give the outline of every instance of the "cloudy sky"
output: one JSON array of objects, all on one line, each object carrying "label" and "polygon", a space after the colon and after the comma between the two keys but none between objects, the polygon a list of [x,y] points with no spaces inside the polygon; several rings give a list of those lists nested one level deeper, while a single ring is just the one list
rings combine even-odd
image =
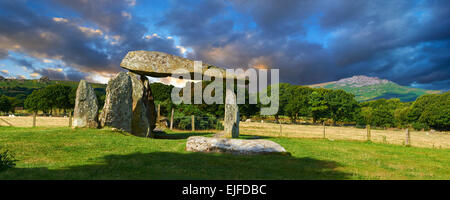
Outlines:
[{"label": "cloudy sky", "polygon": [[103,83],[120,70],[119,63],[129,50],[156,50],[202,61],[226,68],[248,67],[261,68],[280,68],[280,81],[296,84],[310,84],[336,80],[355,75],[378,76],[404,85],[431,89],[450,90],[450,0],[367,0],[361,1],[339,0],[233,0],[229,1],[213,0],[148,1],[142,0],[0,0],[0,76],[32,79],[47,76],[52,79],[77,80],[84,79]]}]

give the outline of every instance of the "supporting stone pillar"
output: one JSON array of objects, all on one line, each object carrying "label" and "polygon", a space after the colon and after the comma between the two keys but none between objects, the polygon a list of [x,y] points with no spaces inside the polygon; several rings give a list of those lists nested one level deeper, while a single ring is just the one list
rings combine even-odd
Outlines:
[{"label": "supporting stone pillar", "polygon": [[147,77],[145,76],[141,76],[141,81],[142,79],[145,89],[145,96],[147,97],[147,101],[144,102],[147,104],[148,113],[148,117],[150,129],[150,134],[146,137],[154,137],[153,132],[153,131],[156,127],[157,115],[156,109],[154,101],[154,98],[151,90],[150,83]]},{"label": "supporting stone pillar", "polygon": [[126,132],[131,133],[132,111],[132,105],[133,101],[132,96],[132,82],[130,76],[124,72],[121,72],[115,77],[110,80],[107,87],[106,92],[106,96],[105,103],[100,119],[101,126],[105,128],[105,126],[118,129]]},{"label": "supporting stone pillar", "polygon": [[227,89],[226,93],[225,106],[224,127],[224,136],[230,138],[238,138],[239,136],[239,119],[240,121],[239,115],[239,111],[236,99],[236,96],[232,90],[228,89]]},{"label": "supporting stone pillar", "polygon": [[137,136],[146,137],[151,137],[153,129],[150,128],[150,113],[148,105],[148,93],[147,88],[145,85],[145,81],[148,79],[144,76],[139,75],[131,72],[127,72],[131,76],[133,95],[132,93],[133,103],[132,110],[133,112],[131,128],[132,134]]}]

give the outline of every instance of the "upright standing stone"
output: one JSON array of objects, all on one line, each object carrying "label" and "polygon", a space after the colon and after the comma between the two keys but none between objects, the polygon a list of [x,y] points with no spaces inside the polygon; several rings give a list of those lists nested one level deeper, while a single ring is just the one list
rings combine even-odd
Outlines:
[{"label": "upright standing stone", "polygon": [[236,96],[232,90],[227,89],[225,102],[225,106],[224,127],[224,131],[225,137],[239,138],[239,121],[240,120],[238,106],[236,102]]},{"label": "upright standing stone", "polygon": [[[150,130],[154,130],[156,128],[157,114],[156,108],[152,91],[151,92],[150,82],[145,76],[141,76],[141,80],[143,80],[143,83],[145,88],[145,92],[144,96],[148,97],[147,98],[147,102],[146,100],[148,110],[149,112],[149,118]],[[152,136],[153,138],[153,135]]]},{"label": "upright standing stone", "polygon": [[[155,109],[154,107],[153,98],[151,95],[151,91],[148,85],[148,80],[146,76],[142,76],[129,72],[132,82],[133,91],[132,95],[133,101],[132,111],[133,109],[132,126],[132,134],[143,137],[153,137],[152,132],[155,127],[155,121],[150,119],[156,119],[150,115],[156,113],[150,109]],[[153,106],[149,106],[151,103]]]},{"label": "upright standing stone", "polygon": [[98,115],[98,101],[94,90],[85,80],[81,80],[78,87],[76,95],[73,126],[76,127],[99,128]]},{"label": "upright standing stone", "polygon": [[133,90],[132,85],[131,77],[127,74],[125,72],[121,72],[115,77],[109,81],[107,86],[105,104],[103,110],[101,114],[100,121],[102,127],[108,126],[109,127],[116,128],[123,131],[131,133],[132,111],[132,106],[133,102],[132,95]]}]

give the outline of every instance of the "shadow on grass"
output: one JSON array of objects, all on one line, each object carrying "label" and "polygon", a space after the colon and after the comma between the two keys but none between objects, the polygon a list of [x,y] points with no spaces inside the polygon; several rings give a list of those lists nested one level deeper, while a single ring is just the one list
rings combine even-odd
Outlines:
[{"label": "shadow on grass", "polygon": [[[209,137],[207,136],[212,136],[216,133],[210,132],[188,132],[180,133],[175,132],[171,133],[159,132],[155,134],[155,139],[165,139],[174,140],[187,139],[188,137],[195,136],[204,136]],[[267,139],[272,138],[274,137],[265,136],[245,135],[240,135],[238,139]]]},{"label": "shadow on grass", "polygon": [[350,175],[336,170],[339,164],[332,161],[319,160],[307,157],[301,158],[286,156],[272,155],[242,156],[223,154],[187,153],[155,152],[153,153],[137,153],[126,155],[109,155],[102,158],[104,162],[94,164],[64,167],[60,169],[36,168],[13,168],[0,173],[0,179],[168,179],[172,180],[189,179],[222,179],[229,180],[242,179],[246,180],[263,179],[277,180],[292,179],[302,180],[321,179],[348,179]]},{"label": "shadow on grass", "polygon": [[215,133],[201,132],[186,132],[184,133],[156,133],[155,135],[155,139],[165,139],[174,140],[187,139],[188,137],[195,136],[207,136],[212,135]]},{"label": "shadow on grass", "polygon": [[265,136],[249,135],[239,135],[239,139],[250,139],[248,140],[257,139],[268,139],[273,138],[275,137]]}]

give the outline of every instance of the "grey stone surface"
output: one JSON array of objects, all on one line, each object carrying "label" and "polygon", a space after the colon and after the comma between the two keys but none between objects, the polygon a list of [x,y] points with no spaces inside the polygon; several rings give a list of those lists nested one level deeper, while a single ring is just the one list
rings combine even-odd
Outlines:
[{"label": "grey stone surface", "polygon": [[147,107],[149,111],[149,119],[150,129],[153,130],[156,128],[157,115],[156,106],[155,106],[153,94],[150,87],[150,81],[145,77],[143,81],[143,84],[145,88],[145,92],[146,92],[144,96],[147,96]]},{"label": "grey stone surface", "polygon": [[148,99],[147,98],[145,88],[140,75],[135,74],[131,72],[129,72],[132,82],[132,100],[133,98],[132,109],[133,113],[131,127],[132,134],[137,136],[146,137],[151,135],[149,120],[149,111],[147,107],[147,103]]},{"label": "grey stone surface", "polygon": [[198,136],[192,136],[187,139],[186,148],[187,151],[196,152],[206,152],[204,153],[214,152],[227,153],[244,155],[267,154],[276,153],[288,155],[290,154],[280,145],[272,141],[259,139],[253,140],[232,139],[226,138],[214,138]]},{"label": "grey stone surface", "polygon": [[129,72],[132,82],[133,93],[132,94],[133,102],[132,111],[133,109],[132,126],[132,134],[137,136],[146,137],[152,137],[152,131],[155,127],[156,120],[156,113],[153,98],[151,95],[151,91],[149,86],[149,82],[146,76],[141,76],[135,73]]},{"label": "grey stone surface", "polygon": [[74,115],[73,127],[78,127],[97,128],[99,127],[98,116],[98,111],[99,107],[97,98],[93,88],[85,80],[81,80],[77,89],[76,96],[75,104]]},{"label": "grey stone surface", "polygon": [[235,138],[239,137],[239,120],[240,122],[239,111],[238,106],[236,102],[236,96],[232,90],[227,89],[225,103],[224,124],[224,132],[223,136],[231,138],[229,137]]},{"label": "grey stone surface", "polygon": [[45,76],[44,76],[40,78],[39,81],[41,83],[46,83],[50,82],[50,81],[49,77]]},{"label": "grey stone surface", "polygon": [[123,131],[131,133],[132,111],[133,102],[132,95],[133,90],[132,85],[131,77],[124,72],[120,72],[117,76],[113,78],[109,81],[107,86],[106,93],[105,104],[101,114],[100,121],[102,127],[108,126]]},{"label": "grey stone surface", "polygon": [[[120,66],[125,69],[129,70],[135,73],[155,77],[166,77],[171,76],[172,71],[178,69],[182,69],[187,70],[191,75],[194,79],[194,61],[188,59],[173,55],[161,52],[153,51],[129,51],[121,63]],[[216,69],[221,72],[224,77],[225,75],[225,70],[221,68],[203,63],[202,64],[202,74],[208,69],[212,68]]]}]

